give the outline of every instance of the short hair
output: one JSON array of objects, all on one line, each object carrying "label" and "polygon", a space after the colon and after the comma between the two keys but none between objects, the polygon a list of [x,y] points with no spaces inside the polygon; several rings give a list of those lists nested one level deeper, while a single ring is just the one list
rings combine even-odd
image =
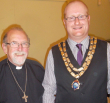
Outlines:
[{"label": "short hair", "polygon": [[21,31],[25,34],[29,43],[30,43],[30,39],[24,30],[20,27],[13,27],[9,29],[5,32],[5,34],[3,38],[3,43],[7,43],[8,32],[12,30],[16,30]]},{"label": "short hair", "polygon": [[81,2],[84,6],[85,4],[85,8],[86,7],[88,12],[87,13],[88,15],[89,13],[88,14],[89,11],[88,6],[81,0],[70,0],[72,1],[68,2],[63,12],[64,14],[64,19],[65,17],[65,10],[68,5],[73,2],[77,2],[75,1]]}]

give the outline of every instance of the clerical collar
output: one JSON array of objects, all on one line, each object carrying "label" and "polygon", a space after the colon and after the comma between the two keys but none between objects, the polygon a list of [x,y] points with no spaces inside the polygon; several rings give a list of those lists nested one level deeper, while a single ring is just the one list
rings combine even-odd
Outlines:
[{"label": "clerical collar", "polygon": [[14,70],[19,70],[23,69],[24,65],[20,66],[17,66],[13,64],[8,60],[9,63],[13,70],[14,67]]},{"label": "clerical collar", "polygon": [[22,69],[22,66],[18,67],[20,66],[16,66],[17,71],[18,70]]}]

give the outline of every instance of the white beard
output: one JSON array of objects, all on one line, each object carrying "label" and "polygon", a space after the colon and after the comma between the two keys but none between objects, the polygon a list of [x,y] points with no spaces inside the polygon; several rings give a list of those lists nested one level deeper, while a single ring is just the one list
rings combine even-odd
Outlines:
[{"label": "white beard", "polygon": [[[15,52],[13,52],[12,56],[13,55],[13,57],[12,60],[14,64],[21,65],[24,64],[25,61],[27,57],[27,54],[24,52],[15,51]],[[17,57],[17,55],[21,57]],[[21,55],[21,56],[20,55]]]}]

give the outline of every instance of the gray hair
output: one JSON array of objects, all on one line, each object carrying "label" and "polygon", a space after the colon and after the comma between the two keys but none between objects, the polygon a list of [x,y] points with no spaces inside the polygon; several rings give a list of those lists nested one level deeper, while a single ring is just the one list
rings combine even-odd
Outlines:
[{"label": "gray hair", "polygon": [[3,43],[7,43],[7,39],[8,33],[9,31],[14,30],[22,31],[26,36],[29,43],[30,45],[30,39],[24,30],[20,27],[13,27],[9,29],[5,32],[5,34],[3,38]]}]

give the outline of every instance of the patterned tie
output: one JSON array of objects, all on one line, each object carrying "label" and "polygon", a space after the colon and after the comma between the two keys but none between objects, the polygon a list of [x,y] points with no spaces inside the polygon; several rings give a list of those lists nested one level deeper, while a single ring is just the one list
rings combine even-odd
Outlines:
[{"label": "patterned tie", "polygon": [[77,54],[77,61],[80,66],[81,66],[82,60],[83,60],[82,51],[82,44],[78,44],[75,46],[77,46],[79,50]]}]

